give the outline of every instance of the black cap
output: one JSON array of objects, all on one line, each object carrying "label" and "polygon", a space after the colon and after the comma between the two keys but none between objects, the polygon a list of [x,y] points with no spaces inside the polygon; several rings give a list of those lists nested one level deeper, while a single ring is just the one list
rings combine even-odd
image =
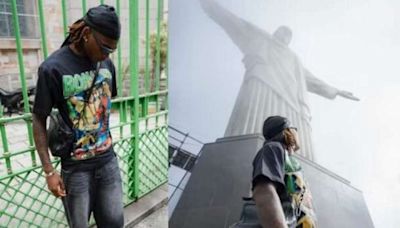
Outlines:
[{"label": "black cap", "polygon": [[114,7],[107,5],[103,4],[96,7],[90,8],[86,14],[83,18],[84,22],[91,28],[95,30],[105,36],[112,39],[117,40],[120,38],[121,28],[120,22],[117,14]]},{"label": "black cap", "polygon": [[270,116],[264,121],[263,128],[263,135],[266,140],[268,140],[272,138],[281,132],[285,129],[290,128],[290,122],[287,118],[279,116]]}]

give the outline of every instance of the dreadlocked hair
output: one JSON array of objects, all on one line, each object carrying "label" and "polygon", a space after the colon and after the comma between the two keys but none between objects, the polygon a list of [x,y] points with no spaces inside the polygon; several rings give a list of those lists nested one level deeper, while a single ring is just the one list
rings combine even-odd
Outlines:
[{"label": "dreadlocked hair", "polygon": [[287,148],[295,147],[296,145],[296,141],[295,137],[292,132],[288,129],[284,129],[283,131],[277,134],[268,141],[275,141],[283,143]]},{"label": "dreadlocked hair", "polygon": [[68,35],[61,46],[62,47],[70,44],[74,44],[78,47],[76,48],[82,49],[83,47],[83,32],[82,34],[83,29],[86,25],[86,24],[83,19],[79,19],[70,26],[69,25],[69,30]]},{"label": "dreadlocked hair", "polygon": [[294,135],[293,134],[289,129],[285,129],[283,132],[283,135],[285,143],[288,147],[295,147],[296,145],[296,140]]}]

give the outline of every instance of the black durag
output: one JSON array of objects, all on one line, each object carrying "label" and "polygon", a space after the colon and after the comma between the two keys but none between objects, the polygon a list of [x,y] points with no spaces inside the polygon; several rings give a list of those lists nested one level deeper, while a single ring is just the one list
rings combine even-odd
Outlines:
[{"label": "black durag", "polygon": [[[98,32],[107,37],[115,40],[119,40],[121,32],[121,27],[119,19],[114,7],[107,5],[103,4],[96,7],[90,8],[84,17],[80,19],[75,23],[82,21],[88,26]],[[70,33],[63,42],[62,46],[68,45],[72,43]]]}]

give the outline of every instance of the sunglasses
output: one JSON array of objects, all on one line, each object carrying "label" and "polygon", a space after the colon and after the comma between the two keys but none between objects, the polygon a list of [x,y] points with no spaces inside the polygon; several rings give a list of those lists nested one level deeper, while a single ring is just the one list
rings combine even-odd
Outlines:
[{"label": "sunglasses", "polygon": [[108,46],[101,43],[97,35],[96,36],[96,32],[92,32],[94,38],[98,46],[100,47],[101,51],[104,55],[108,55],[114,52],[116,50],[109,47]]},{"label": "sunglasses", "polygon": [[287,129],[295,129],[293,130],[298,131],[297,127],[290,127]]}]

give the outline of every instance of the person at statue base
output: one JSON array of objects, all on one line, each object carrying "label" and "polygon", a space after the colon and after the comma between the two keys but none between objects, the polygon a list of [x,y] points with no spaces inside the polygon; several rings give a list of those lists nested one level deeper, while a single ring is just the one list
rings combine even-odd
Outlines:
[{"label": "person at statue base", "polygon": [[264,145],[258,152],[253,161],[252,186],[252,194],[257,210],[259,222],[264,228],[281,228],[285,227],[294,228],[312,228],[316,227],[316,219],[312,204],[311,194],[304,180],[300,164],[292,155],[300,148],[299,139],[297,128],[292,126],[287,118],[279,116],[271,116],[266,119],[263,125],[263,135],[265,139]]}]

